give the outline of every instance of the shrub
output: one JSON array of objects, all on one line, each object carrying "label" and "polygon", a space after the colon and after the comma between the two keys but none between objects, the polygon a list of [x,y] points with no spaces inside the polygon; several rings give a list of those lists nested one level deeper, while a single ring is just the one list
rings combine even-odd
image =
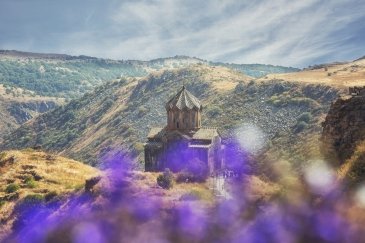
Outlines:
[{"label": "shrub", "polygon": [[45,196],[46,197],[44,197],[47,202],[57,197],[58,195],[59,194],[55,191],[50,191],[52,192],[48,192]]},{"label": "shrub", "polygon": [[15,211],[20,214],[29,210],[31,210],[37,207],[41,207],[44,205],[44,201],[45,197],[41,194],[29,194],[20,201],[15,207]]},{"label": "shrub", "polygon": [[303,131],[306,127],[307,129],[308,124],[304,121],[301,121],[297,123],[295,127],[295,132],[299,133],[299,132]]},{"label": "shrub", "polygon": [[0,208],[4,205],[5,205],[6,202],[4,200],[0,200]]},{"label": "shrub", "polygon": [[145,115],[149,111],[146,107],[142,106],[140,106],[138,110],[138,116],[141,117]]},{"label": "shrub", "polygon": [[202,161],[196,158],[194,158],[194,159],[188,162],[187,165],[178,175],[177,181],[180,182],[203,182],[207,179],[208,175],[208,166]]},{"label": "shrub", "polygon": [[219,107],[214,106],[207,112],[209,116],[214,117],[218,116],[218,115],[222,114],[222,109]]},{"label": "shrub", "polygon": [[241,92],[245,90],[245,86],[243,82],[239,82],[241,83],[237,84],[234,91],[237,93]]},{"label": "shrub", "polygon": [[173,175],[171,171],[170,171],[167,167],[163,173],[164,174],[159,175],[157,179],[157,184],[163,188],[165,189],[169,189],[173,187]]},{"label": "shrub", "polygon": [[27,188],[35,188],[37,185],[34,179],[32,178],[34,177],[29,176],[27,177],[26,177],[24,181],[25,183]]},{"label": "shrub", "polygon": [[35,205],[37,205],[43,203],[44,199],[44,196],[41,194],[30,194],[26,196],[22,201],[23,204],[26,205],[30,206]]},{"label": "shrub", "polygon": [[5,152],[1,152],[0,155],[0,161],[4,159],[5,159],[5,158],[7,154]]},{"label": "shrub", "polygon": [[306,113],[302,113],[298,118],[297,121],[300,122],[302,121],[308,123],[312,120],[312,116],[310,112],[304,112]]},{"label": "shrub", "polygon": [[53,161],[57,158],[56,157],[55,155],[47,154],[45,158],[47,161]]},{"label": "shrub", "polygon": [[5,193],[11,193],[16,192],[20,188],[18,184],[14,183],[12,183],[7,186],[5,191],[7,192]]},{"label": "shrub", "polygon": [[7,162],[5,158],[7,157],[5,156],[7,156],[5,152],[1,152],[3,153],[0,153],[0,167],[5,166],[6,162]]}]

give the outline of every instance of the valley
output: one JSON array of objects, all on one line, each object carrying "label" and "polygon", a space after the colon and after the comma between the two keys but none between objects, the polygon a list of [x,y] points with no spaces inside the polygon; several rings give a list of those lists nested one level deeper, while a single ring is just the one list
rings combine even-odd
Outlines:
[{"label": "valley", "polygon": [[[353,239],[358,239],[364,218],[357,201],[348,201],[335,195],[334,206],[328,198],[329,185],[312,179],[319,173],[333,173],[342,181],[350,181],[348,194],[356,193],[355,188],[362,174],[357,173],[363,159],[364,147],[362,141],[342,165],[323,169],[322,162],[327,159],[322,150],[322,126],[329,112],[334,114],[332,123],[338,123],[334,101],[348,96],[348,86],[363,85],[362,75],[365,69],[362,59],[352,62],[321,65],[302,70],[264,65],[243,65],[215,63],[187,57],[157,59],[149,62],[104,60],[81,56],[77,57],[50,54],[2,53],[0,61],[16,66],[24,61],[24,69],[29,71],[29,65],[44,65],[46,70],[55,70],[55,78],[45,82],[42,78],[32,80],[43,85],[49,81],[62,83],[64,78],[70,78],[73,84],[67,82],[59,89],[55,86],[47,90],[30,87],[28,83],[3,81],[0,91],[0,111],[3,117],[1,129],[0,154],[1,185],[0,192],[1,239],[29,237],[35,242],[46,237],[50,241],[60,240],[60,235],[66,235],[71,242],[76,230],[104,231],[102,225],[107,221],[113,237],[145,241],[146,234],[138,235],[130,232],[142,231],[158,239],[165,238],[174,241],[223,239],[227,236],[230,242],[241,238],[238,228],[228,228],[220,222],[235,224],[250,234],[270,234],[260,226],[260,221],[269,224],[276,216],[280,222],[275,230],[281,231],[286,224],[280,217],[290,217],[301,224],[313,219],[311,212],[318,212],[314,220],[321,220],[325,211],[341,217],[353,227]],[[239,177],[224,178],[218,190],[215,176],[199,183],[179,180],[180,173],[172,174],[170,189],[165,189],[158,183],[161,172],[144,172],[144,146],[149,128],[166,124],[165,103],[180,89],[183,84],[203,103],[202,124],[208,127],[218,127],[225,147],[225,164],[230,171],[238,171]],[[65,65],[81,67],[71,75],[56,73]],[[331,176],[327,183],[333,183],[334,191],[341,187],[334,183]],[[295,232],[295,237],[308,240],[301,232]],[[246,145],[258,143],[258,147],[242,147],[242,140]],[[337,239],[347,237],[342,230]],[[88,82],[73,82],[84,77]],[[128,72],[121,72],[121,64]],[[228,201],[221,194],[229,195]],[[336,228],[337,224],[328,224]],[[72,217],[77,212],[78,218]]]}]

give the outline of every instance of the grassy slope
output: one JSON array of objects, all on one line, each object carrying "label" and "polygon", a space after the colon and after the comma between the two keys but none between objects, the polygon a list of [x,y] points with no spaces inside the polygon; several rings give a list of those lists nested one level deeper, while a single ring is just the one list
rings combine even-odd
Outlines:
[{"label": "grassy slope", "polygon": [[365,59],[359,59],[359,60],[352,62],[336,64],[321,65],[321,66],[314,68],[295,73],[274,74],[270,74],[260,79],[265,80],[276,79],[294,82],[298,82],[316,84],[322,84],[337,87],[364,86],[365,84]]},{"label": "grassy slope", "polygon": [[365,141],[361,141],[363,142],[359,142],[357,147],[351,158],[346,161],[345,162],[338,170],[338,177],[341,181],[343,180],[351,187],[355,187],[359,185],[364,182],[365,170],[364,172],[365,162]]},{"label": "grassy slope", "polygon": [[[174,184],[173,188],[169,190],[165,190],[157,186],[156,180],[159,173],[144,173],[136,171],[120,171],[111,169],[101,172],[97,169],[74,160],[34,150],[29,149],[19,151],[15,150],[5,151],[0,154],[0,239],[1,240],[14,229],[13,223],[23,216],[17,211],[17,207],[29,196],[37,196],[37,202],[53,209],[50,218],[60,216],[75,207],[74,202],[86,195],[84,191],[85,180],[99,175],[103,175],[101,180],[93,190],[93,196],[91,201],[85,201],[86,205],[78,205],[80,208],[89,209],[95,206],[108,209],[113,202],[110,196],[114,196],[107,193],[108,187],[115,180],[123,180],[124,187],[115,189],[123,191],[123,196],[128,198],[128,200],[137,200],[142,197],[151,200],[159,201],[162,208],[169,208],[176,205],[186,203],[197,203],[198,206],[210,207],[214,205],[215,199],[212,190],[209,189],[209,183],[204,183]],[[20,187],[14,192],[7,192],[6,189],[10,184],[15,184]],[[185,195],[193,195],[188,199],[181,199]]]},{"label": "grassy slope", "polygon": [[114,61],[94,58],[86,59],[74,59],[70,60],[22,58],[10,57],[0,57],[0,83],[10,86],[14,86],[33,91],[40,95],[73,98],[79,97],[86,92],[92,90],[95,86],[99,85],[108,80],[111,80],[123,76],[143,76],[147,74],[142,65],[135,65],[126,61]]},{"label": "grassy slope", "polygon": [[95,162],[100,153],[115,149],[135,152],[135,155],[140,153],[143,148],[142,144],[150,126],[164,123],[165,118],[164,103],[180,87],[184,79],[195,92],[200,92],[204,101],[218,90],[222,92],[233,88],[238,81],[249,80],[250,78],[234,71],[221,67],[217,68],[199,65],[192,68],[159,72],[138,81],[131,79],[113,82],[98,88],[92,93],[87,94],[81,99],[72,101],[68,104],[29,123],[10,136],[18,138],[8,143],[9,147],[26,147],[36,144],[42,144],[44,148],[57,151],[81,159]]},{"label": "grassy slope", "polygon": [[[190,91],[204,103],[203,126],[218,126],[225,138],[233,136],[236,129],[247,122],[259,127],[266,135],[268,141],[266,148],[270,152],[275,152],[275,157],[283,157],[297,164],[312,158],[319,156],[319,137],[321,130],[320,124],[328,110],[330,104],[337,96],[340,90],[325,85],[303,84],[298,82],[272,81],[248,81],[252,78],[226,68],[201,65],[196,65],[191,67],[157,72],[141,79],[130,79],[109,83],[59,109],[44,115],[33,121],[23,126],[7,138],[3,148],[22,148],[42,144],[45,149],[57,152],[92,164],[99,163],[102,155],[109,153],[129,152],[132,157],[139,156],[139,160],[143,162],[143,143],[150,127],[164,125],[166,121],[164,104],[181,86],[184,81]],[[301,131],[298,127],[302,113],[310,113]]]},{"label": "grassy slope", "polygon": [[[11,225],[15,218],[12,213],[15,205],[28,195],[38,195],[44,197],[51,192],[55,195],[62,195],[83,187],[86,179],[95,176],[100,173],[97,169],[71,159],[61,157],[34,150],[28,150],[16,151],[5,151],[0,153],[0,215],[2,224],[0,232],[0,236],[10,230]],[[10,184],[15,184],[20,187],[17,191],[10,193],[5,190]]]},{"label": "grassy slope", "polygon": [[[45,232],[49,231],[57,239],[60,235],[63,241],[70,239],[73,235],[65,232],[79,220],[83,221],[86,213],[88,222],[96,222],[101,219],[107,219],[113,228],[118,227],[123,230],[131,228],[138,227],[138,231],[133,230],[133,232],[145,232],[143,227],[152,223],[147,219],[158,220],[171,220],[172,212],[187,207],[193,208],[195,213],[199,212],[206,217],[212,211],[216,212],[218,203],[221,202],[220,198],[214,196],[210,181],[203,183],[174,183],[173,188],[166,190],[159,187],[156,182],[159,173],[154,173],[124,170],[112,168],[102,172],[103,176],[99,182],[95,185],[90,193],[86,193],[81,188],[85,179],[100,173],[95,169],[66,158],[56,157],[54,161],[50,161],[44,152],[29,151],[6,151],[1,161],[5,161],[13,155],[15,159],[14,163],[5,165],[4,169],[10,172],[0,177],[2,183],[8,183],[9,179],[21,177],[28,175],[30,171],[34,171],[44,178],[37,183],[37,188],[28,188],[21,178],[16,180],[23,186],[18,190],[20,199],[14,199],[10,202],[6,201],[0,209],[1,221],[0,240],[9,239],[5,237],[14,230],[23,229],[18,226],[19,222],[27,223],[23,226],[34,231],[33,225],[39,228],[40,221],[46,223],[44,228]],[[244,203],[253,203],[259,201],[263,203],[271,200],[280,193],[280,186],[273,183],[266,182],[255,176],[247,176],[241,185],[234,183],[237,187],[234,195],[240,197],[244,188],[246,197]],[[22,203],[26,195],[42,195],[42,199],[38,201],[38,207],[33,208],[32,217],[28,218],[13,205]],[[48,227],[47,220],[54,223],[57,218],[66,220],[55,227]],[[46,194],[50,191],[57,191],[57,196],[48,201]],[[147,216],[152,214],[153,218],[144,218],[143,215]],[[58,231],[63,233],[61,235],[57,234]],[[119,224],[123,222],[128,225]]]},{"label": "grassy slope", "polygon": [[90,91],[96,86],[119,77],[141,77],[147,75],[148,73],[164,69],[185,68],[200,63],[207,65],[220,66],[226,66],[241,72],[249,74],[256,77],[260,77],[266,74],[275,72],[280,73],[297,71],[297,69],[278,66],[254,64],[250,65],[240,64],[211,63],[201,59],[182,56],[178,56],[167,58],[162,58],[149,61],[121,61],[82,56],[77,57],[64,55],[28,53],[13,51],[0,51],[0,84],[28,89],[44,96],[51,96],[71,98],[79,97],[86,92]]}]

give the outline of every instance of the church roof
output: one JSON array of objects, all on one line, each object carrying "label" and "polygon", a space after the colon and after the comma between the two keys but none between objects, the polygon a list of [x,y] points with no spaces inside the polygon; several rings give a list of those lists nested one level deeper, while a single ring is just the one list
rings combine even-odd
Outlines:
[{"label": "church roof", "polygon": [[202,127],[195,133],[194,133],[192,138],[195,140],[209,140],[214,138],[214,137],[219,135],[217,130],[216,128],[212,128]]},{"label": "church roof", "polygon": [[201,109],[202,107],[202,105],[198,98],[197,98],[193,95],[183,86],[181,90],[171,99],[167,102],[166,107],[166,109],[171,109],[176,108],[181,110],[186,108],[189,109],[194,109],[192,108]]}]

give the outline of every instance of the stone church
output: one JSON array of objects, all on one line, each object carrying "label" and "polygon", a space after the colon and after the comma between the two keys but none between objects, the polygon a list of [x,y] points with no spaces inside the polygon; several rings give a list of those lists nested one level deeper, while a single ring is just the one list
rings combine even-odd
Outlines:
[{"label": "stone church", "polygon": [[148,141],[145,145],[145,171],[160,171],[169,168],[175,172],[180,170],[190,161],[195,161],[198,159],[206,164],[211,174],[222,167],[222,151],[221,136],[216,128],[201,127],[202,119],[202,111],[203,107],[200,101],[183,86],[179,92],[167,102],[165,107],[167,112],[167,125],[164,127],[152,127],[148,135]]}]

